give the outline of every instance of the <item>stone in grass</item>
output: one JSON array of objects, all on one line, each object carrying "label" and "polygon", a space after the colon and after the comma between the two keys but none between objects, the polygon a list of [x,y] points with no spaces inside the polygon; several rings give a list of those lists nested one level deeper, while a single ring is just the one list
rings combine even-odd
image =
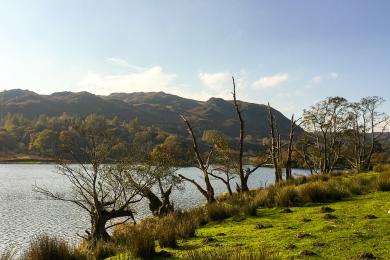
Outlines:
[{"label": "stone in grass", "polygon": [[313,246],[318,247],[324,247],[328,244],[321,242],[315,242],[314,241]]},{"label": "stone in grass", "polygon": [[354,258],[362,260],[368,260],[377,259],[377,257],[376,257],[371,253],[367,252],[363,252],[359,254]]},{"label": "stone in grass", "polygon": [[295,237],[299,239],[310,237],[312,237],[312,235],[311,234],[299,232],[300,233],[297,233]]},{"label": "stone in grass", "polygon": [[302,250],[299,254],[299,256],[316,256],[317,254],[315,252],[308,250]]},{"label": "stone in grass", "polygon": [[377,219],[378,217],[374,215],[370,214],[368,215],[366,215],[365,218],[368,219]]},{"label": "stone in grass", "polygon": [[325,214],[323,217],[323,219],[328,220],[337,219],[337,217],[333,215],[328,213],[329,214]]},{"label": "stone in grass", "polygon": [[224,233],[220,233],[216,234],[216,236],[226,236],[226,234]]},{"label": "stone in grass", "polygon": [[302,221],[301,222],[307,223],[305,222],[309,222],[313,221],[310,219],[304,218],[300,220]]},{"label": "stone in grass", "polygon": [[320,208],[319,213],[328,213],[336,211],[335,210],[329,207],[325,206]]},{"label": "stone in grass", "polygon": [[205,244],[206,243],[214,242],[217,240],[215,238],[211,237],[207,237],[203,239],[203,243]]},{"label": "stone in grass", "polygon": [[255,229],[262,229],[271,228],[274,226],[270,225],[266,225],[261,224],[257,225],[256,225]]},{"label": "stone in grass", "polygon": [[297,248],[297,246],[293,244],[290,244],[286,246],[285,249],[288,250],[293,250]]},{"label": "stone in grass", "polygon": [[292,213],[293,211],[289,208],[283,208],[285,209],[281,210],[281,213]]}]

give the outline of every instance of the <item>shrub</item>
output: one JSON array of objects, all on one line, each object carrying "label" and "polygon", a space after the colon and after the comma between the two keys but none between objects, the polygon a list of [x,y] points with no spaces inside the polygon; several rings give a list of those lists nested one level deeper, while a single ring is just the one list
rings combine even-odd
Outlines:
[{"label": "shrub", "polygon": [[233,214],[233,208],[231,205],[224,203],[216,202],[205,206],[206,208],[207,215],[209,220],[214,221],[224,220],[225,219],[232,216]]},{"label": "shrub", "polygon": [[378,164],[373,167],[373,171],[377,172],[381,172],[390,171],[390,164]]},{"label": "shrub", "polygon": [[116,247],[114,244],[106,242],[100,241],[102,242],[98,242],[94,248],[94,259],[98,260],[102,260],[112,256],[116,255],[117,252]]},{"label": "shrub", "polygon": [[184,257],[184,259],[189,260],[228,260],[226,259],[233,260],[266,260],[279,259],[277,256],[267,251],[260,249],[261,250],[242,251],[238,250],[236,251],[222,250],[218,250],[214,251],[202,249],[203,250],[194,250],[187,253]]},{"label": "shrub", "polygon": [[24,254],[23,259],[30,260],[54,259],[61,260],[71,260],[86,259],[86,257],[82,255],[78,252],[74,248],[69,246],[68,243],[61,239],[50,237],[46,235],[42,235],[31,241],[25,253]]},{"label": "shrub", "polygon": [[390,191],[390,172],[383,172],[377,177],[376,184],[376,189],[379,191]]},{"label": "shrub", "polygon": [[341,185],[337,182],[330,180],[332,181],[326,182],[313,182],[301,185],[297,187],[301,196],[305,202],[326,202],[338,200],[349,196],[349,192],[345,186]]},{"label": "shrub", "polygon": [[129,253],[135,258],[152,257],[155,253],[155,237],[153,223],[146,221],[141,224],[131,226],[129,225],[122,229],[120,234],[117,234],[116,241],[120,241],[124,246]]},{"label": "shrub", "polygon": [[366,193],[369,192],[371,184],[371,179],[360,177],[356,177],[342,181],[347,186],[349,190],[352,194],[361,195]]},{"label": "shrub", "polygon": [[280,206],[286,207],[293,206],[300,204],[302,202],[302,198],[301,198],[299,193],[295,187],[293,186],[285,186],[277,191],[275,200],[277,205]]},{"label": "shrub", "polygon": [[173,215],[169,215],[159,220],[156,229],[156,237],[158,240],[160,247],[176,247],[177,244],[176,239],[176,234],[175,227],[180,220],[176,219],[175,219]]}]

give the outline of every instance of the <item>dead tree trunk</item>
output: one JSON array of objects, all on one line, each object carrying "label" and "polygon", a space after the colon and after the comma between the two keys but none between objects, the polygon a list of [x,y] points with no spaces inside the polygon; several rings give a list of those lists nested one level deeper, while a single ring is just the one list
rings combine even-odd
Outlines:
[{"label": "dead tree trunk", "polygon": [[238,157],[239,162],[238,162],[240,183],[239,191],[244,192],[249,191],[248,184],[247,184],[249,176],[244,172],[243,165],[243,159],[244,139],[244,120],[243,120],[241,111],[237,102],[236,95],[236,87],[234,77],[232,77],[233,85],[233,97],[235,109],[240,122],[240,126],[239,145],[239,159]]},{"label": "dead tree trunk", "polygon": [[195,186],[201,193],[206,199],[208,204],[215,202],[214,191],[214,190],[210,181],[209,175],[209,171],[208,171],[213,150],[210,150],[207,157],[206,161],[204,161],[200,153],[198,146],[196,137],[193,131],[192,127],[187,119],[183,116],[181,116],[187,127],[187,129],[192,139],[193,145],[193,149],[197,161],[198,167],[202,172],[204,178],[205,186],[206,184],[206,189],[205,189],[194,180],[186,177],[180,174],[179,177],[186,181],[188,181],[195,185]]},{"label": "dead tree trunk", "polygon": [[297,122],[294,118],[294,114],[293,116],[292,114],[291,121],[289,136],[288,147],[286,165],[286,179],[288,179],[292,178],[292,169],[291,171],[292,165],[292,156],[293,148],[294,136],[294,132],[297,126]]},{"label": "dead tree trunk", "polygon": [[280,150],[280,137],[276,137],[276,133],[275,126],[274,117],[269,103],[268,103],[269,123],[270,128],[271,146],[271,156],[274,168],[275,176],[275,182],[280,182],[282,179],[279,161],[280,153],[279,148]]}]

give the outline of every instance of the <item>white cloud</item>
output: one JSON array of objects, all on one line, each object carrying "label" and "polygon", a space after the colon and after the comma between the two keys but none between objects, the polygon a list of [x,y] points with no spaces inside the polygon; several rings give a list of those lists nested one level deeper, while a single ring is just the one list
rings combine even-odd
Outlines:
[{"label": "white cloud", "polygon": [[255,81],[253,84],[254,87],[261,89],[271,88],[281,84],[287,81],[289,77],[290,76],[286,73],[280,73],[278,74],[277,74],[261,78]]},{"label": "white cloud", "polygon": [[200,72],[199,77],[202,83],[206,86],[212,89],[218,90],[222,90],[223,89],[231,86],[232,82],[231,74],[226,72],[220,72],[218,73],[201,73]]},{"label": "white cloud", "polygon": [[330,78],[333,79],[337,79],[339,77],[338,73],[334,72],[331,72],[329,75]]},{"label": "white cloud", "polygon": [[105,95],[115,92],[133,92],[142,91],[146,92],[151,91],[163,91],[171,93],[177,92],[177,87],[174,82],[177,76],[174,74],[165,73],[160,66],[155,66],[150,68],[140,71],[117,75],[104,75],[96,73],[90,73],[80,80],[78,86],[83,90],[98,94]]},{"label": "white cloud", "polygon": [[317,84],[321,82],[322,81],[322,77],[320,76],[316,76],[312,78],[311,82]]},{"label": "white cloud", "polygon": [[[232,76],[233,74],[229,72],[225,72],[209,73],[202,72],[199,74],[199,78],[203,86],[203,88],[196,94],[196,98],[200,100],[206,100],[212,97],[217,97],[227,99],[232,99],[232,89],[233,91]],[[247,83],[247,74],[245,70],[241,70],[235,78],[235,82],[237,90],[238,99],[246,99],[247,97],[243,91],[246,87]]]}]

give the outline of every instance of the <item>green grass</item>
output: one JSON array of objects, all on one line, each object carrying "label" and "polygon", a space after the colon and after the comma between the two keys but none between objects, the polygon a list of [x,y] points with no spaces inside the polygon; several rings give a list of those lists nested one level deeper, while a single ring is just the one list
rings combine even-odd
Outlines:
[{"label": "green grass", "polygon": [[[303,207],[291,207],[292,213],[282,213],[280,208],[258,209],[258,217],[250,217],[245,219],[231,218],[221,222],[212,222],[197,230],[196,237],[179,242],[177,249],[164,249],[177,257],[182,257],[190,250],[199,250],[203,249],[216,250],[223,248],[241,248],[249,251],[264,247],[279,254],[281,259],[286,259],[293,256],[298,256],[303,249],[317,253],[317,258],[328,259],[351,259],[363,252],[368,252],[385,260],[390,254],[390,214],[387,213],[390,208],[390,192],[377,192],[359,196],[354,196],[350,199],[339,202],[323,204],[314,204]],[[338,218],[334,220],[323,220],[324,213],[318,213],[321,206],[329,206],[335,210],[332,214]],[[261,229],[255,229],[256,225],[272,225],[272,227]],[[378,219],[366,219],[365,216],[371,214],[376,215]],[[311,235],[303,238],[296,238],[298,233]],[[297,249],[284,249],[290,244],[294,244]],[[211,237],[213,241],[208,243],[204,242],[206,237]],[[313,245],[315,243],[326,243],[322,247]],[[304,218],[312,220],[309,222],[301,222]]]},{"label": "green grass", "polygon": [[[234,206],[252,203],[262,206],[257,209],[257,214],[249,214],[241,209],[225,216],[212,218],[208,212],[209,223],[197,229],[195,237],[189,236],[178,236],[174,247],[160,248],[156,240],[156,251],[159,256],[152,259],[169,259],[297,259],[307,258],[328,259],[369,259],[360,256],[370,253],[379,259],[387,259],[390,254],[390,207],[389,172],[379,174],[375,172],[371,172],[358,175],[354,174],[327,176],[315,176],[301,180],[297,179],[289,183],[283,183],[265,190],[253,191],[247,194],[237,194],[232,197],[218,198],[223,203]],[[291,209],[293,213],[285,213],[282,208],[274,206],[294,205]],[[320,208],[325,206],[334,209],[329,213],[320,213]],[[126,252],[111,259],[130,259]],[[367,219],[366,215],[375,215],[375,218]],[[302,256],[303,252],[316,256]],[[196,212],[189,211],[190,216]],[[219,213],[218,207],[213,210]],[[313,203],[325,201],[328,203]],[[264,207],[267,204],[273,208]],[[193,217],[189,221],[196,221]]]}]

